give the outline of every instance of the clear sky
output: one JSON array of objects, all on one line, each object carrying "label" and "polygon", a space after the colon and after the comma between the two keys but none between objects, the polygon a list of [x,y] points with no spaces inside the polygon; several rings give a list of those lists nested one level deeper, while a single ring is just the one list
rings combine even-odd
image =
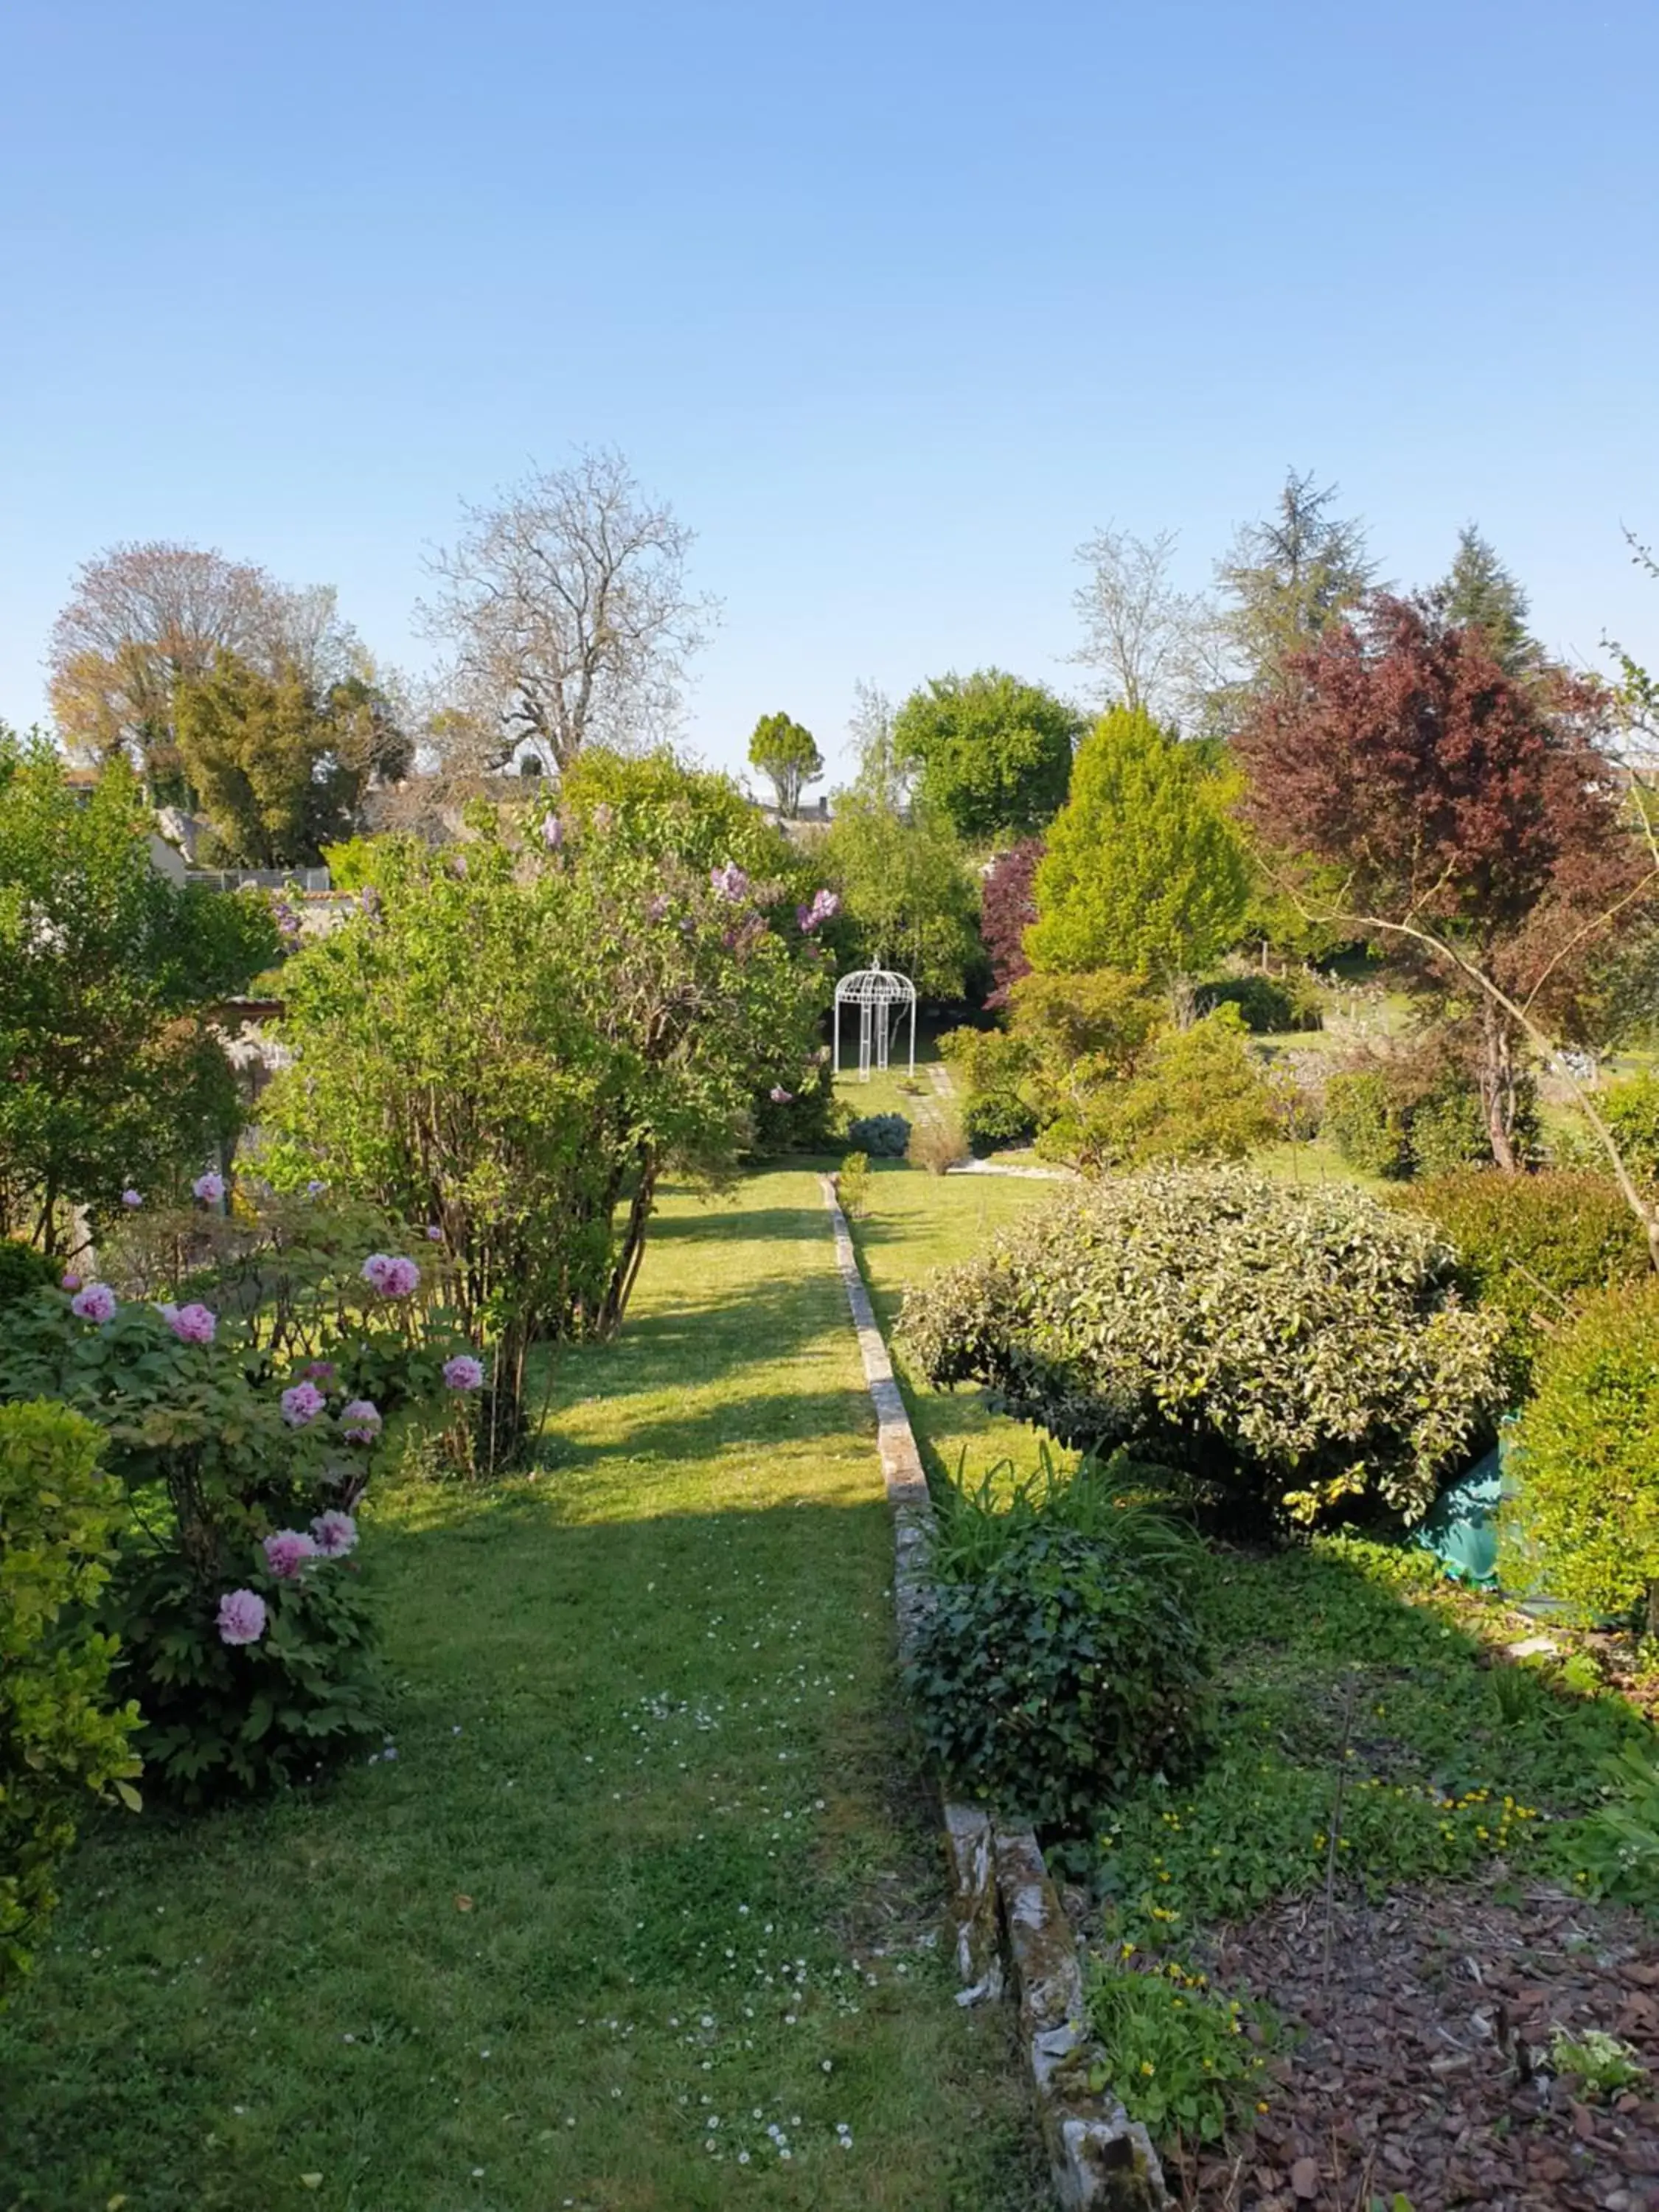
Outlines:
[{"label": "clear sky", "polygon": [[0,6],[0,717],[36,717],[47,630],[78,562],[115,540],[166,537],[217,546],[295,583],[327,581],[376,653],[412,667],[422,549],[453,534],[459,504],[584,442],[615,444],[696,532],[695,580],[725,602],[687,719],[697,750],[736,765],[757,714],[786,708],[838,751],[858,678],[901,695],[924,675],[990,663],[1075,686],[1073,548],[1097,526],[1180,530],[1186,581],[1200,584],[1237,523],[1265,509],[1290,464],[1337,481],[1390,580],[1428,581],[1474,518],[1528,586],[1545,641],[1591,661],[1607,628],[1659,663],[1659,589],[1629,567],[1620,523],[1659,539],[1658,9],[1652,0],[1400,0],[1367,9],[1280,0],[5,0]]}]

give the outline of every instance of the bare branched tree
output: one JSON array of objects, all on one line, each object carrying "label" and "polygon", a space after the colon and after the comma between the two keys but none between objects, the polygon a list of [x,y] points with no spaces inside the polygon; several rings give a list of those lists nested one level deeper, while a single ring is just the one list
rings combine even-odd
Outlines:
[{"label": "bare branched tree", "polygon": [[1215,619],[1202,595],[1180,592],[1171,582],[1170,571],[1178,542],[1176,532],[1165,530],[1145,539],[1108,527],[1078,548],[1076,558],[1090,569],[1089,580],[1074,592],[1074,605],[1085,627],[1085,644],[1070,658],[1100,672],[1106,699],[1170,721],[1179,718],[1189,702],[1206,633]]},{"label": "bare branched tree", "polygon": [[667,732],[677,711],[686,665],[716,611],[714,602],[690,594],[684,572],[692,536],[666,507],[644,495],[619,453],[583,450],[568,468],[534,472],[487,506],[463,506],[467,527],[454,548],[440,551],[428,565],[439,588],[416,611],[424,633],[452,646],[462,723],[487,734],[494,767],[528,743],[551,769],[568,765],[590,741],[631,747]]}]

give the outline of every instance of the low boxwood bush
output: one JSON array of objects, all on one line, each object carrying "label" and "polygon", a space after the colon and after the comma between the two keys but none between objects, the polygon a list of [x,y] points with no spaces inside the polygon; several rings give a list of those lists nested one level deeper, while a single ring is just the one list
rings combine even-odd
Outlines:
[{"label": "low boxwood bush", "polygon": [[1299,1188],[1234,1169],[1160,1168],[1066,1192],[1007,1229],[982,1256],[937,1274],[906,1297],[902,1335],[931,1383],[983,1383],[1003,1407],[1072,1445],[1130,1451],[1193,1476],[1224,1520],[1261,1533],[1285,1517],[1304,1523],[1381,1513],[1414,1522],[1429,1508],[1441,1477],[1462,1465],[1501,1406],[1501,1317],[1469,1310],[1457,1295],[1455,1256],[1431,1224],[1339,1184]]},{"label": "low boxwood bush", "polygon": [[1506,1375],[1513,1395],[1525,1394],[1540,1345],[1562,1324],[1582,1293],[1646,1275],[1650,1261],[1644,1233],[1610,1178],[1588,1172],[1547,1170],[1528,1176],[1508,1176],[1488,1167],[1420,1182],[1397,1200],[1431,1218],[1456,1250],[1460,1279],[1468,1296],[1504,1316],[1507,1330],[1504,1347]]},{"label": "low boxwood bush", "polygon": [[57,1873],[75,1838],[77,1818],[100,1801],[138,1803],[131,1782],[141,1769],[130,1741],[139,1720],[136,1706],[117,1707],[109,1688],[117,1643],[93,1628],[88,1610],[105,1584],[125,1507],[119,1487],[99,1472],[100,1431],[60,1404],[30,1402],[0,1407],[0,2002],[29,1965],[57,1898]]},{"label": "low boxwood bush", "polygon": [[1209,1679],[1198,1626],[1186,1602],[1179,1576],[1152,1571],[1127,1552],[1078,1528],[1038,1524],[1022,1532],[976,1577],[939,1584],[908,1675],[925,1744],[956,1786],[1006,1811],[1060,1832],[1081,1832],[1113,1794],[1149,1773],[1180,1778],[1195,1765],[1210,1737]]},{"label": "low boxwood bush", "polygon": [[896,1113],[873,1115],[855,1119],[848,1128],[847,1140],[849,1146],[872,1158],[903,1158],[909,1142],[912,1124],[903,1115]]},{"label": "low boxwood bush", "polygon": [[1620,1285],[1587,1297],[1572,1321],[1545,1345],[1537,1363],[1534,1393],[1516,1425],[1511,1465],[1520,1485],[1500,1521],[1499,1571],[1506,1583],[1524,1589],[1540,1573],[1549,1591],[1597,1617],[1638,1617],[1650,1633],[1659,1634],[1659,1276]]},{"label": "low boxwood bush", "polygon": [[1235,1007],[1251,1034],[1267,1035],[1316,1031],[1323,1028],[1323,1000],[1317,986],[1306,977],[1277,977],[1258,974],[1224,977],[1201,985],[1194,996],[1197,1012],[1205,1014],[1224,1004]]}]

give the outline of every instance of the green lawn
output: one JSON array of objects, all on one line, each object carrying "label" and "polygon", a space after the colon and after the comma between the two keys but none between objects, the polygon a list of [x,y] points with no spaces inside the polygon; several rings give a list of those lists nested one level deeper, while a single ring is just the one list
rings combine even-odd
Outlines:
[{"label": "green lawn", "polygon": [[977,1389],[944,1392],[929,1389],[906,1360],[902,1338],[895,1337],[904,1288],[936,1267],[968,1258],[991,1241],[997,1231],[1033,1206],[1052,1202],[1059,1187],[1053,1182],[1013,1176],[934,1176],[903,1162],[873,1162],[871,1197],[866,1216],[854,1224],[854,1238],[877,1315],[889,1341],[922,1456],[933,1480],[955,1472],[963,1450],[970,1481],[1004,1457],[1023,1470],[1036,1465],[1041,1440],[1032,1427],[993,1413]]},{"label": "green lawn", "polygon": [[[944,1901],[934,1819],[898,1717],[892,1667],[891,1539],[859,1370],[814,1176],[798,1170],[759,1175],[718,1205],[669,1199],[623,1340],[569,1355],[560,1373],[546,1471],[489,1492],[416,1485],[375,1504],[364,1556],[382,1586],[396,1694],[394,1757],[358,1765],[324,1794],[185,1823],[113,1821],[84,1839],[40,1970],[0,2027],[0,2206],[38,2212],[171,2212],[325,2206],[343,2212],[544,2212],[544,2208],[908,2207],[1008,2212],[1043,2200],[1006,2016],[960,2011],[935,1941]],[[1018,1188],[963,1186],[964,1206],[1000,1212]]]}]

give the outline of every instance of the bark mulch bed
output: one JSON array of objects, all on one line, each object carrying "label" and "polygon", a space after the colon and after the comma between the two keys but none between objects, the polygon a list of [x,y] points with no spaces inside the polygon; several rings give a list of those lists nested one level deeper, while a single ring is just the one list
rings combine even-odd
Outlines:
[{"label": "bark mulch bed", "polygon": [[[1170,2185],[1198,2212],[1351,2212],[1402,2194],[1416,2212],[1646,2212],[1659,2206],[1659,1950],[1650,1923],[1538,1885],[1516,1905],[1478,1890],[1401,1892],[1377,1906],[1337,1899],[1328,1919],[1323,1898],[1277,1905],[1218,1940],[1212,1968],[1217,1983],[1272,2007],[1290,2033],[1267,2112],[1227,2154],[1169,2160]],[[1581,2100],[1540,2063],[1555,2027],[1611,2032],[1632,2045],[1656,2078],[1613,2100]]]}]

